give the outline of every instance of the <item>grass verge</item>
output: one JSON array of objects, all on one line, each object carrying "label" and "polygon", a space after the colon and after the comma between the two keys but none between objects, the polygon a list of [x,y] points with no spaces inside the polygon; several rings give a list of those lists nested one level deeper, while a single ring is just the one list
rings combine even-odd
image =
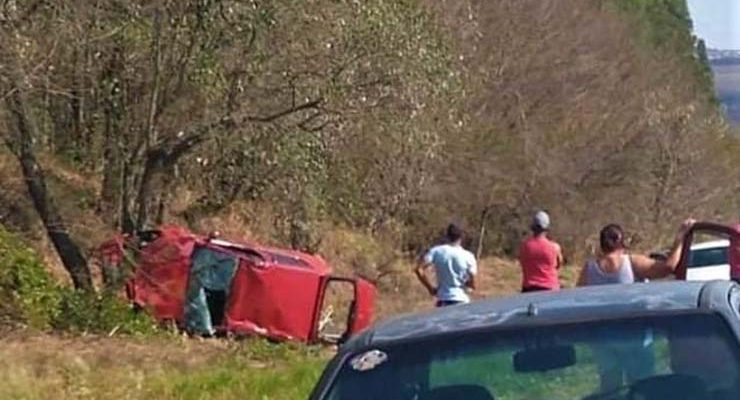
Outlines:
[{"label": "grass verge", "polygon": [[58,400],[97,399],[229,400],[236,399],[282,400],[306,398],[330,355],[323,350],[296,345],[277,345],[258,340],[239,342],[207,341],[173,338],[145,338],[66,337],[14,333],[11,337],[0,339],[0,357],[4,362],[0,364],[0,399],[36,400],[53,398]]}]

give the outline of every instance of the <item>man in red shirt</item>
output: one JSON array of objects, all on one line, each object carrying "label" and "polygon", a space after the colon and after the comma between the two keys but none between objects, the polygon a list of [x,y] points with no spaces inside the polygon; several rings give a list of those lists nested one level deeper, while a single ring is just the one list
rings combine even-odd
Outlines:
[{"label": "man in red shirt", "polygon": [[519,251],[519,261],[521,265],[523,274],[522,287],[522,292],[526,292],[550,290],[560,290],[558,271],[563,262],[563,258],[560,246],[555,242],[549,239],[547,235],[550,227],[550,219],[548,214],[542,210],[534,215],[531,227],[532,235],[522,242]]}]

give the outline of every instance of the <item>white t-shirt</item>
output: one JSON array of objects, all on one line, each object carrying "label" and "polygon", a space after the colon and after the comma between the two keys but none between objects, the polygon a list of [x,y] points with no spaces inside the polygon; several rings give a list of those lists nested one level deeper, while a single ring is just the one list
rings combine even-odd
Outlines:
[{"label": "white t-shirt", "polygon": [[434,265],[436,272],[438,288],[437,295],[437,299],[443,301],[450,301],[469,302],[470,298],[465,291],[465,283],[469,280],[470,276],[477,274],[477,265],[475,257],[472,253],[466,250],[462,246],[456,245],[445,244],[434,247],[428,251],[424,258],[424,262]]}]

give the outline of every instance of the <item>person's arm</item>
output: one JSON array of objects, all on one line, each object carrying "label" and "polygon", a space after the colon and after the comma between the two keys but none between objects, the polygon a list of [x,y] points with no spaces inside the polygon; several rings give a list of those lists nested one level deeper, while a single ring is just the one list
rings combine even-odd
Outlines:
[{"label": "person's arm", "polygon": [[468,268],[468,279],[464,285],[472,290],[477,290],[476,274],[477,276],[477,262],[474,256],[471,255],[471,259]]},{"label": "person's arm", "polygon": [[655,279],[662,278],[674,273],[679,262],[682,251],[684,238],[696,221],[692,219],[687,219],[681,225],[675,238],[667,257],[664,259],[656,259],[641,255],[631,255],[631,262],[636,276],[641,279]]},{"label": "person's arm", "polygon": [[477,289],[476,276],[475,274],[470,274],[468,279],[466,283],[466,286],[472,290],[476,290]]},{"label": "person's arm", "polygon": [[556,258],[556,268],[559,269],[564,265],[564,258],[562,253],[562,249],[560,245],[554,242],[553,242],[556,248],[557,255]]},{"label": "person's arm", "polygon": [[435,296],[437,291],[436,287],[432,283],[427,274],[427,270],[432,266],[432,264],[426,263],[420,263],[415,270],[416,275],[418,279],[426,289],[430,295]]},{"label": "person's arm", "polygon": [[418,279],[426,289],[431,296],[436,296],[437,289],[432,282],[428,276],[427,272],[433,265],[433,254],[431,249],[419,262],[419,263],[415,269],[415,273]]}]

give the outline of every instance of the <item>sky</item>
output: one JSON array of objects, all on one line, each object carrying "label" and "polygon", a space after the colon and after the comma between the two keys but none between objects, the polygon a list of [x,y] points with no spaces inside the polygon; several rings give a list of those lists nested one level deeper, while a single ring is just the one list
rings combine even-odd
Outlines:
[{"label": "sky", "polygon": [[708,47],[716,49],[727,49],[740,50],[740,0],[688,0],[690,10],[694,26],[695,34],[706,41]]}]

